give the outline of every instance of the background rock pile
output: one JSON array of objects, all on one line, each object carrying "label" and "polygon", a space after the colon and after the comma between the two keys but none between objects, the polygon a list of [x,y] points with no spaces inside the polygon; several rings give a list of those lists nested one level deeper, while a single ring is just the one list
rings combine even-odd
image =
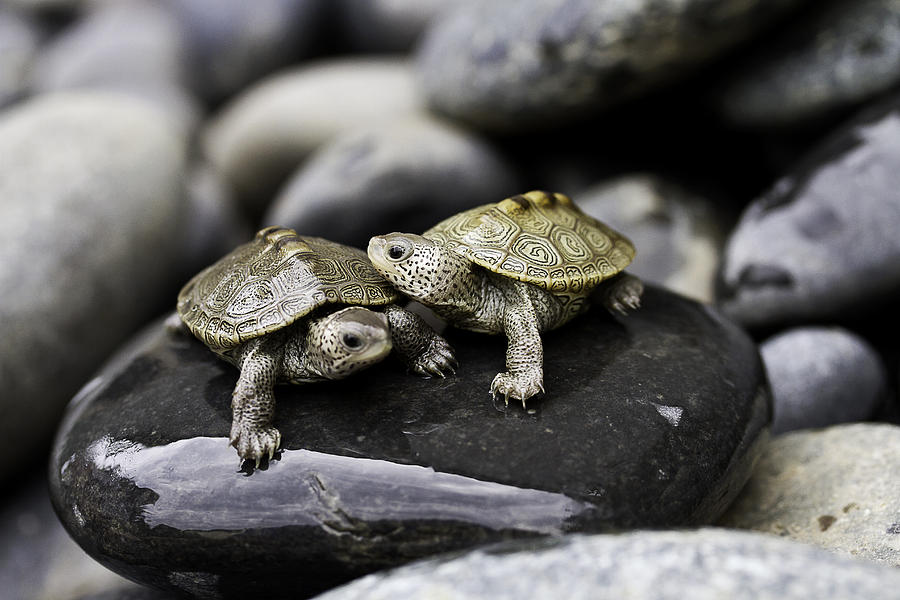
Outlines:
[{"label": "background rock pile", "polygon": [[[299,597],[445,550],[469,552],[374,575],[328,597],[402,597],[410,590],[454,591],[444,582],[467,577],[466,597],[501,598],[499,572],[517,573],[523,590],[589,598],[597,590],[643,598],[691,597],[698,584],[734,598],[740,589],[791,597],[842,597],[842,589],[891,595],[900,565],[900,349],[892,317],[900,291],[900,7],[896,0],[491,0],[0,0],[0,480],[0,595],[25,599],[224,598],[238,590],[281,591],[296,564],[278,562],[278,544],[319,544],[329,556],[309,567],[321,577],[295,592]],[[492,407],[479,377],[496,371],[497,340],[449,331],[463,363],[458,377],[443,383],[410,381],[392,365],[340,386],[284,391],[285,452],[269,469],[243,481],[310,481],[303,460],[334,477],[368,472],[332,457],[394,463],[436,503],[424,512],[397,512],[393,531],[370,506],[365,479],[322,482],[313,533],[290,530],[292,503],[243,524],[256,538],[224,543],[235,532],[202,521],[246,493],[213,471],[227,449],[227,394],[236,373],[190,342],[161,339],[158,322],[188,277],[268,224],[363,247],[374,233],[421,230],[458,211],[532,189],[558,190],[635,241],[639,256],[629,270],[651,284],[645,314],[619,321],[595,314],[556,332],[547,342],[547,376],[560,392],[527,412]],[[231,581],[208,564],[238,565],[248,557],[266,562],[265,576]],[[466,478],[468,510],[449,518],[444,476]],[[526,518],[475,518],[495,495],[535,513]],[[724,529],[612,534],[611,530],[704,526]],[[166,497],[162,481],[203,482]],[[503,458],[506,443],[546,460]],[[659,572],[635,588],[649,555]],[[737,560],[722,570],[706,557],[711,551]],[[572,566],[567,577],[534,563]],[[471,549],[496,540],[512,544],[499,550]],[[52,503],[75,543],[50,512],[47,461]],[[271,493],[287,501],[293,492],[272,483]],[[771,579],[756,579],[754,565],[774,571]],[[569,536],[544,544],[544,533]]]}]

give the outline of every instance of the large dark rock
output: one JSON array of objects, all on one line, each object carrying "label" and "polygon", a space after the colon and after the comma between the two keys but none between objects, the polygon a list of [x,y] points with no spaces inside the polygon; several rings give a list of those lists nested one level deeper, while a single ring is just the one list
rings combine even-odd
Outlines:
[{"label": "large dark rock", "polygon": [[438,111],[481,127],[501,129],[534,129],[592,114],[678,76],[751,36],[754,32],[796,4],[798,0],[626,0],[599,2],[592,0],[501,0],[463,5],[438,19],[426,33],[418,53],[418,72],[430,105]]},{"label": "large dark rock", "polygon": [[855,316],[870,307],[889,302],[900,293],[900,222],[900,144],[900,96],[894,96],[854,119],[818,147],[767,192],[747,208],[727,244],[717,293],[723,310],[744,325],[753,327]]},{"label": "large dark rock", "polygon": [[389,572],[370,576],[316,598],[320,600],[392,600],[396,598],[440,598],[444,600],[519,600],[625,598],[631,600],[730,599],[749,600],[842,600],[848,598],[875,600],[895,600],[900,574],[895,569],[858,560],[832,556],[822,550],[768,536],[729,531],[706,529],[698,531],[668,532],[639,532],[623,535],[572,536],[552,541],[508,543],[462,555],[422,562]]},{"label": "large dark rock", "polygon": [[441,552],[494,541],[576,531],[691,525],[714,521],[743,486],[768,429],[769,395],[755,345],[741,330],[706,307],[651,286],[639,311],[618,320],[599,309],[546,336],[545,377],[547,395],[532,402],[528,410],[491,401],[488,391],[493,376],[503,365],[504,339],[456,331],[446,332],[461,362],[457,376],[429,381],[406,374],[398,361],[386,361],[346,381],[279,387],[276,423],[283,434],[283,451],[262,470],[240,471],[235,451],[228,446],[229,403],[237,372],[192,338],[169,335],[159,326],[149,328],[75,397],[58,435],[51,463],[51,490],[56,510],[73,537],[101,563],[140,582],[210,597],[241,597],[264,590],[268,598],[302,597],[374,571]]},{"label": "large dark rock", "polygon": [[0,477],[21,466],[21,461],[49,442],[67,401],[121,342],[149,318],[158,313],[178,282],[173,267],[184,258],[178,254],[187,233],[181,226],[186,140],[178,136],[163,116],[139,101],[115,94],[73,93],[41,96],[4,112],[0,118],[0,265],[0,379]]}]

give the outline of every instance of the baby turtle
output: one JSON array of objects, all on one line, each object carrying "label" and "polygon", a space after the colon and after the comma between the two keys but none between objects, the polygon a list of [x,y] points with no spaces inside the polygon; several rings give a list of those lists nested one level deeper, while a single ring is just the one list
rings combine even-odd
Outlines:
[{"label": "baby turtle", "polygon": [[343,378],[384,358],[394,348],[416,374],[442,376],[453,372],[456,364],[452,348],[417,315],[393,304],[401,296],[374,269],[363,251],[316,237],[299,236],[293,229],[270,227],[259,231],[251,242],[242,245],[191,279],[178,294],[177,314],[190,331],[220,357],[241,369],[232,397],[232,425],[229,439],[241,458],[258,461],[266,454],[270,459],[280,443],[281,434],[272,424],[275,405],[273,386],[278,381],[297,383]]},{"label": "baby turtle", "polygon": [[610,310],[625,314],[627,308],[637,309],[644,286],[638,278],[621,272],[634,258],[635,250],[629,239],[582,212],[566,195],[535,191],[458,213],[420,235],[396,233],[371,238],[367,252],[376,269],[403,293],[429,307],[452,324],[463,329],[494,334],[507,334],[506,372],[499,373],[492,382],[491,393],[524,401],[543,390],[543,353],[540,333],[562,325],[588,308],[590,294],[596,290],[601,302]]}]

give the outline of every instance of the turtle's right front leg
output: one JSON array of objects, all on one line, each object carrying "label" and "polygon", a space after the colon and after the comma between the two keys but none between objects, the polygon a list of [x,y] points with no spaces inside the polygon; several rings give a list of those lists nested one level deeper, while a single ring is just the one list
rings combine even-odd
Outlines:
[{"label": "turtle's right front leg", "polygon": [[491,394],[502,395],[507,403],[509,397],[521,400],[524,408],[528,398],[543,392],[543,351],[540,333],[540,322],[535,308],[524,284],[516,282],[507,296],[507,303],[503,319],[503,325],[507,338],[506,371],[495,376],[491,386]]},{"label": "turtle's right front leg", "polygon": [[241,372],[232,397],[232,408],[233,416],[230,438],[231,445],[235,447],[241,459],[253,460],[258,467],[261,458],[267,455],[270,460],[280,444],[281,434],[272,424],[275,409],[274,386],[281,356],[280,352],[265,342],[265,338],[257,338],[247,342],[238,362]]}]

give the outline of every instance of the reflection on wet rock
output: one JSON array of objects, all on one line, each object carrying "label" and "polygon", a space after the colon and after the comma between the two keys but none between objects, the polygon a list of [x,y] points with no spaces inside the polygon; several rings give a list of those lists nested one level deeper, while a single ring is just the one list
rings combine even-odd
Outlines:
[{"label": "reflection on wet rock", "polygon": [[545,382],[550,393],[528,408],[493,403],[485,392],[503,357],[503,339],[448,330],[461,364],[458,376],[429,381],[406,374],[399,362],[386,361],[348,380],[277,388],[276,423],[283,434],[282,451],[258,470],[242,470],[226,439],[230,424],[229,396],[238,373],[191,337],[169,335],[157,324],[138,337],[72,401],[57,440],[51,465],[52,495],[56,509],[74,538],[101,563],[142,583],[208,597],[241,597],[264,590],[269,597],[304,597],[365,574],[443,552],[504,540],[570,532],[707,523],[715,519],[741,488],[764,439],[769,415],[767,390],[755,346],[739,329],[703,306],[651,286],[642,309],[620,320],[597,309],[545,337]]}]

